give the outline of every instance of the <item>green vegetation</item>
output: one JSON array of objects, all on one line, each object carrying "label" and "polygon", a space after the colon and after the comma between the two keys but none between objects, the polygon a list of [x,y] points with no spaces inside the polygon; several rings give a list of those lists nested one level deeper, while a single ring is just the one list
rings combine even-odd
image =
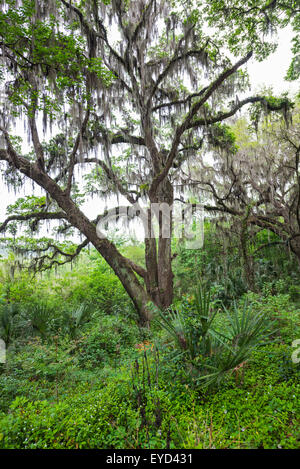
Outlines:
[{"label": "green vegetation", "polygon": [[[221,264],[224,259],[213,250],[214,228],[206,224],[207,242],[203,250],[194,251],[190,259],[186,251],[177,257],[175,273],[178,291],[192,278],[189,269],[194,264],[193,274],[203,276],[198,288],[190,287],[183,296],[178,297],[168,314],[154,309],[151,330],[138,327],[136,312],[117,278],[95,252],[84,252],[72,269],[63,266],[60,271],[31,277],[24,271],[10,272],[11,259],[2,261],[1,295],[1,337],[8,343],[7,362],[1,365],[0,384],[0,448],[300,448],[299,417],[300,389],[299,385],[300,367],[290,359],[293,352],[292,341],[300,337],[299,315],[300,311],[298,279],[289,277],[290,260],[286,259],[286,271],[278,279],[275,267],[258,293],[241,293],[238,279],[239,265],[232,272],[232,285],[227,298],[224,283],[227,279],[220,276],[221,284],[212,283],[201,270],[202,259]],[[236,256],[233,251],[226,261],[233,262]],[[237,288],[234,302],[231,297],[233,288]],[[181,284],[182,269],[187,272]],[[267,256],[259,261],[270,261]],[[128,245],[129,252],[135,249]]]}]

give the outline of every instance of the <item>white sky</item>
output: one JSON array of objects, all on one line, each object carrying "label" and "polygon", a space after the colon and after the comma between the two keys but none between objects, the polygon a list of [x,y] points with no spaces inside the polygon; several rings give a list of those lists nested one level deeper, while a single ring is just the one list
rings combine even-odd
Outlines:
[{"label": "white sky", "polygon": [[[248,65],[248,70],[250,77],[252,88],[248,95],[253,95],[262,85],[272,86],[275,94],[279,94],[284,91],[289,91],[293,96],[299,89],[299,83],[294,82],[290,83],[285,81],[284,77],[286,73],[292,57],[291,50],[291,40],[292,34],[291,29],[287,28],[279,33],[279,44],[277,50],[266,60],[260,63],[254,61],[254,58]],[[16,197],[13,191],[9,191],[1,179],[0,181],[0,188],[1,192],[0,203],[0,219],[2,222],[5,218],[6,206],[14,202],[17,197],[21,197],[25,195],[32,195],[32,183],[27,184]],[[97,199],[93,199],[84,205],[84,209],[87,216],[93,219],[103,211],[104,203]],[[119,204],[116,199],[111,201],[113,207]],[[20,135],[24,135],[23,126],[20,129]],[[124,202],[120,198],[120,203]],[[37,191],[35,195],[39,195]]]},{"label": "white sky", "polygon": [[291,40],[293,36],[292,29],[288,27],[281,31],[280,30],[279,39],[279,43],[276,51],[265,60],[259,63],[252,60],[248,66],[248,70],[250,77],[250,82],[254,91],[262,85],[273,86],[274,92],[278,94],[284,91],[289,91],[292,95],[299,91],[299,82],[288,82],[284,80],[284,77],[290,64],[292,58],[291,47]]}]

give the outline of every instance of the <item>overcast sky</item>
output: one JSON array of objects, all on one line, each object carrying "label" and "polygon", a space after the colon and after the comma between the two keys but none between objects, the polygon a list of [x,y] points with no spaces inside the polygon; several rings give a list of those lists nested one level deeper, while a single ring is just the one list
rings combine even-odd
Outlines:
[{"label": "overcast sky", "polygon": [[[284,78],[292,57],[291,50],[291,43],[292,33],[289,27],[279,33],[279,44],[276,52],[263,62],[259,63],[252,60],[248,65],[248,70],[252,87],[250,95],[255,93],[260,87],[264,85],[273,87],[275,93],[279,94],[284,91],[289,91],[292,95],[299,91],[299,83],[294,82],[290,83],[285,81]],[[14,202],[16,198],[19,197],[32,194],[32,184],[30,183],[25,186],[17,197],[15,195],[11,189],[10,193],[4,183],[0,181],[1,186],[0,209],[0,219],[2,222],[5,218],[6,206]],[[98,213],[101,213],[103,205],[94,199],[84,205],[85,212],[90,218],[94,219]],[[20,135],[23,135],[23,127],[20,131]]]},{"label": "overcast sky", "polygon": [[279,43],[276,52],[268,57],[267,59],[259,63],[252,60],[248,66],[248,70],[252,87],[254,91],[262,85],[273,86],[274,92],[278,94],[284,91],[289,91],[292,95],[298,91],[299,91],[299,82],[288,82],[284,80],[284,77],[290,64],[292,58],[291,47],[291,40],[293,36],[292,29],[289,27],[281,31],[279,35]]}]

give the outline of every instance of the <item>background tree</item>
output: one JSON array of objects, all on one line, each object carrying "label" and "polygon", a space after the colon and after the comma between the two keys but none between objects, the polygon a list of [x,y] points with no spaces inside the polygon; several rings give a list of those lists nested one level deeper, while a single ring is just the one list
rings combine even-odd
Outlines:
[{"label": "background tree", "polygon": [[[241,69],[252,57],[261,60],[274,50],[274,43],[266,41],[267,34],[292,22],[297,29],[299,14],[296,2],[259,1],[179,2],[148,0],[126,1],[114,0],[109,4],[95,0],[85,1],[57,1],[12,0],[2,3],[0,17],[0,33],[3,89],[1,130],[4,140],[0,153],[0,159],[6,163],[6,180],[15,186],[24,184],[24,177],[32,180],[45,191],[45,197],[17,202],[0,228],[3,232],[12,222],[27,222],[35,232],[43,220],[58,220],[61,224],[59,231],[65,235],[74,227],[85,238],[73,251],[63,250],[58,244],[44,240],[37,265],[40,269],[74,258],[89,242],[103,256],[119,278],[133,301],[142,320],[147,321],[149,299],[162,308],[169,307],[173,297],[171,238],[163,238],[161,219],[158,215],[159,238],[145,238],[145,266],[138,265],[121,254],[113,243],[104,236],[98,237],[96,224],[102,216],[96,213],[94,220],[89,220],[80,208],[82,177],[86,179],[85,195],[93,193],[107,197],[114,193],[123,197],[130,203],[166,203],[171,206],[178,191],[194,187],[192,171],[202,159],[197,150],[219,147],[226,153],[231,151],[232,138],[223,122],[251,102],[263,105],[265,109],[287,113],[290,107],[288,100],[274,100],[262,95],[239,99],[237,94],[247,87],[247,73]],[[9,129],[13,121],[21,118],[25,121],[33,149],[26,155]],[[48,124],[56,135],[49,141]],[[75,170],[77,166],[83,169],[80,178]],[[148,222],[152,224],[151,213],[148,209]],[[172,216],[169,228],[172,234]]]},{"label": "background tree", "polygon": [[[227,224],[220,224],[222,230],[228,230],[228,226],[239,233],[241,252],[245,269],[245,275],[248,286],[251,290],[255,290],[253,263],[254,252],[250,252],[249,240],[253,240],[259,231],[264,230],[275,235],[270,241],[264,242],[256,248],[256,251],[272,245],[282,245],[290,250],[300,263],[300,225],[299,206],[300,194],[299,163],[300,146],[299,106],[293,111],[292,122],[287,126],[285,122],[271,117],[266,120],[257,135],[244,118],[240,119],[233,125],[232,129],[236,136],[235,145],[232,150],[232,154],[225,159],[219,152],[215,152],[215,160],[214,165],[198,168],[199,177],[197,181],[203,189],[215,203],[215,211],[226,215]],[[257,119],[257,107],[251,110],[252,118]]]}]

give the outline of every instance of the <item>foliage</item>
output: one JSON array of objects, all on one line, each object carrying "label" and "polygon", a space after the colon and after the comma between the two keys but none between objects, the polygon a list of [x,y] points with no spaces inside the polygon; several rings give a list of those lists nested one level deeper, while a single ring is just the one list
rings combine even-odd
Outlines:
[{"label": "foliage", "polygon": [[70,311],[66,311],[64,312],[63,323],[63,329],[65,326],[67,333],[69,333],[70,337],[74,339],[76,337],[78,330],[83,323],[87,320],[88,316],[88,310],[86,305],[85,304],[81,304],[76,307],[76,308],[71,310],[71,313]]},{"label": "foliage", "polygon": [[163,313],[159,312],[159,317],[157,321],[169,334],[172,338],[175,346],[180,352],[187,374],[191,374],[198,383],[202,383],[207,387],[221,382],[227,375],[245,364],[250,359],[252,351],[263,343],[270,334],[274,335],[274,324],[261,313],[254,313],[246,302],[243,303],[242,311],[235,305],[231,313],[224,307],[225,314],[217,309],[213,312],[210,289],[200,284],[195,291],[194,307],[189,302],[181,304],[179,309],[170,312],[168,317]]},{"label": "foliage", "polygon": [[[67,267],[60,277],[50,274],[37,281],[22,274],[9,279],[10,289],[3,288],[2,309],[13,309],[13,332],[7,352],[7,363],[0,370],[0,447],[5,448],[216,448],[299,448],[299,366],[291,361],[291,341],[299,337],[299,309],[286,291],[292,285],[288,276],[265,284],[262,293],[249,292],[221,311],[219,300],[203,286],[194,294],[178,300],[172,313],[158,316],[159,322],[166,326],[170,323],[170,331],[176,347],[170,347],[170,336],[160,324],[152,324],[151,330],[140,330],[121,290],[117,290],[111,306],[94,289],[92,294],[85,286],[89,276],[102,280],[101,287],[109,295],[113,293],[110,283],[115,281],[103,262],[92,251],[89,258],[85,254],[71,272]],[[31,319],[40,312],[47,326],[45,335],[33,330]],[[264,344],[264,337],[271,333],[272,343]],[[246,363],[240,368],[232,370],[245,359]],[[7,303],[13,296],[18,303]],[[212,384],[219,382],[219,386],[206,386]],[[218,352],[210,356],[209,350]]]},{"label": "foliage", "polygon": [[106,386],[83,393],[73,393],[59,403],[50,404],[45,400],[33,402],[23,397],[17,398],[11,406],[10,413],[0,420],[1,448],[64,448],[108,448],[112,449],[123,448],[241,448],[299,448],[299,430],[297,426],[299,411],[299,387],[295,381],[280,381],[276,354],[274,348],[256,351],[255,360],[246,368],[243,385],[236,387],[232,382],[215,393],[199,395],[190,389],[177,383],[170,385],[155,381],[155,362],[148,356],[149,377],[153,380],[150,384],[145,372],[144,395],[141,395],[140,407],[137,398],[142,387],[142,358],[139,362],[140,370],[131,377],[123,375],[124,370]]},{"label": "foliage", "polygon": [[3,339],[7,346],[9,345],[13,337],[14,330],[14,326],[13,321],[14,321],[14,317],[17,313],[17,311],[15,305],[11,304],[3,304],[5,305],[1,305],[0,316],[0,324],[1,338]]},{"label": "foliage", "polygon": [[128,353],[128,348],[134,349],[134,345],[138,343],[140,335],[139,331],[134,322],[128,320],[125,324],[122,315],[115,315],[111,317],[97,316],[97,325],[84,334],[78,344],[78,355],[79,365],[83,368],[92,370],[96,367],[104,367],[109,363],[115,367],[122,358],[125,351]]}]

